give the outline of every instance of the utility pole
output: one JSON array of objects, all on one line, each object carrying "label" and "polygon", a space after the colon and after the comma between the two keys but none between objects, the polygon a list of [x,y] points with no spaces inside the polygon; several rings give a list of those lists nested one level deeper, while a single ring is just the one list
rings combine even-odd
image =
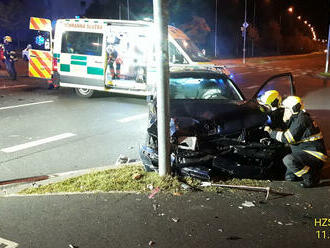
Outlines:
[{"label": "utility pole", "polygon": [[[256,30],[255,18],[256,14],[256,0],[254,0],[254,5],[253,20],[253,28]],[[252,43],[251,56],[254,57],[254,39],[252,39]]]},{"label": "utility pole", "polygon": [[243,26],[243,64],[247,63],[246,62],[245,60],[246,54],[246,30],[248,25],[246,21],[247,15],[247,0],[245,0],[245,16]]},{"label": "utility pole", "polygon": [[326,62],[325,73],[328,73],[329,65],[329,57],[330,49],[329,51],[330,47],[330,24],[329,26],[328,36],[327,49]]},{"label": "utility pole", "polygon": [[213,56],[217,57],[217,10],[218,0],[216,0],[215,9],[215,43],[214,47],[215,45],[215,49],[214,51],[215,55]]},{"label": "utility pole", "polygon": [[129,8],[129,0],[127,0],[127,20],[131,19],[130,18],[130,14],[129,11],[130,13]]},{"label": "utility pole", "polygon": [[169,123],[170,122],[169,115],[169,71],[168,48],[168,0],[153,0],[154,22],[155,34],[156,66],[157,76],[156,80],[157,84],[157,115],[158,149],[158,157],[159,175],[164,176],[170,173],[170,145],[169,138],[170,140]]}]

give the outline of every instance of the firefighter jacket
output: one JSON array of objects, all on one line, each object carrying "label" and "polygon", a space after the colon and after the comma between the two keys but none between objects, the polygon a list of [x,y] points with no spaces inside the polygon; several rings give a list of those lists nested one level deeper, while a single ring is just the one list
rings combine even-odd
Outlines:
[{"label": "firefighter jacket", "polygon": [[271,138],[278,140],[280,142],[289,144],[293,153],[303,151],[311,155],[324,162],[327,160],[327,155],[322,134],[320,130],[315,121],[312,120],[309,114],[302,110],[296,114],[293,114],[289,120],[287,126],[289,127],[284,131],[271,131],[270,134]]},{"label": "firefighter jacket", "polygon": [[13,62],[17,60],[16,56],[15,56],[16,54],[11,43],[7,43],[9,44],[4,44],[4,56],[5,60],[7,60],[9,62]]}]

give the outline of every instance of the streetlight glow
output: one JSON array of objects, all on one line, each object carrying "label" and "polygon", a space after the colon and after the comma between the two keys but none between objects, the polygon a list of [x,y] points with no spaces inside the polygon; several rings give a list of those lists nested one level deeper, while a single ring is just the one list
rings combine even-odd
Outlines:
[{"label": "streetlight glow", "polygon": [[288,10],[288,12],[292,13],[293,11],[293,7],[289,7]]},{"label": "streetlight glow", "polygon": [[306,19],[304,22],[306,25],[308,23]]},{"label": "streetlight glow", "polygon": [[297,19],[300,20],[301,20],[301,16],[298,16]]}]

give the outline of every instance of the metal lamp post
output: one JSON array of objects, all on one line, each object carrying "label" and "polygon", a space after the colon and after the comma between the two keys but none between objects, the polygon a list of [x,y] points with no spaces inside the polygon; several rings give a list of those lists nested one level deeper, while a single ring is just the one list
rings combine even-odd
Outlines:
[{"label": "metal lamp post", "polygon": [[329,56],[330,50],[329,52],[330,46],[330,26],[329,24],[328,38],[327,49],[326,62],[325,73],[328,73],[329,63]]},{"label": "metal lamp post", "polygon": [[243,64],[247,63],[246,62],[246,58],[245,60],[246,54],[246,30],[248,26],[247,21],[246,23],[247,13],[247,0],[245,0],[245,16],[243,26]]},{"label": "metal lamp post", "polygon": [[158,149],[158,155],[159,175],[164,176],[170,173],[170,150],[169,111],[169,71],[168,48],[168,0],[153,0],[154,19],[155,31],[155,42],[156,58],[157,82],[157,115]]},{"label": "metal lamp post", "polygon": [[217,12],[218,0],[216,0],[215,9],[215,38],[214,43],[215,43],[214,47],[215,45],[214,52],[214,56],[217,57]]}]

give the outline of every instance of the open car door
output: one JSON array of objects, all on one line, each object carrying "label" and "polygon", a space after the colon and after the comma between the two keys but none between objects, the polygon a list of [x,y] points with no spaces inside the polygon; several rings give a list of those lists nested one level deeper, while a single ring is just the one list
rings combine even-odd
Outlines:
[{"label": "open car door", "polygon": [[33,36],[34,39],[32,45],[32,49],[29,50],[29,58],[30,56],[29,65],[29,77],[43,78],[48,79],[52,79],[52,64],[53,66],[52,57],[52,38],[51,21],[47,19],[42,18],[30,17],[30,29],[34,31]]},{"label": "open car door", "polygon": [[252,98],[251,100],[255,100],[261,96],[264,92],[271,90],[276,90],[279,92],[283,99],[291,95],[295,95],[296,92],[292,74],[290,73],[284,73],[282,74],[274,75],[263,83],[263,84],[255,94]]}]

